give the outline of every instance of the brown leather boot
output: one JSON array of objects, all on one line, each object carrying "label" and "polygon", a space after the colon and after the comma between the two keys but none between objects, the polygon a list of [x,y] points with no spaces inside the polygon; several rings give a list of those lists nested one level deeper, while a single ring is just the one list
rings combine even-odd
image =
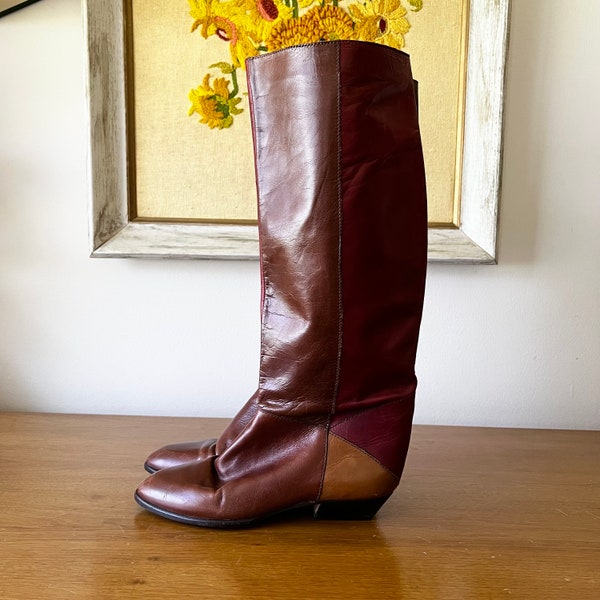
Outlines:
[{"label": "brown leather boot", "polygon": [[371,518],[399,484],[409,444],[416,386],[414,366],[423,300],[427,252],[426,186],[409,56],[388,47],[364,42],[340,41],[298,46],[250,59],[247,64],[259,202],[259,230],[264,294],[259,385],[248,420],[235,437],[217,440],[214,456],[159,471],[140,484],[135,497],[141,506],[159,515],[185,523],[213,527],[248,526],[270,516],[300,507],[312,507],[316,518]]}]

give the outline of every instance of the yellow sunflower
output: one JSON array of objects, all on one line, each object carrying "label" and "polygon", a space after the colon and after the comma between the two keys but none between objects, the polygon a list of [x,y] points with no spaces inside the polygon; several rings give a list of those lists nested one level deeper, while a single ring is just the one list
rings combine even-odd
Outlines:
[{"label": "yellow sunflower", "polygon": [[294,45],[318,42],[323,38],[325,31],[321,25],[317,20],[306,18],[306,15],[298,19],[291,19],[281,22],[274,26],[266,42],[266,46],[269,52],[289,47]]},{"label": "yellow sunflower", "polygon": [[196,113],[201,117],[199,122],[207,125],[212,129],[222,129],[230,127],[233,122],[233,115],[241,114],[242,110],[236,107],[241,102],[241,98],[237,97],[230,98],[229,83],[225,78],[216,78],[211,85],[210,80],[210,74],[206,74],[203,81],[202,85],[190,91],[189,98],[192,103],[189,111],[189,115]]},{"label": "yellow sunflower", "polygon": [[353,21],[345,10],[336,6],[328,5],[315,7],[309,10],[303,18],[314,22],[319,25],[323,31],[321,39],[328,41],[350,39],[354,39]]},{"label": "yellow sunflower", "polygon": [[240,9],[244,11],[244,16],[236,21],[239,26],[244,30],[256,45],[263,45],[270,34],[272,29],[281,22],[292,18],[293,14],[293,9],[285,4],[280,0],[232,0]]},{"label": "yellow sunflower", "polygon": [[361,40],[376,42],[399,49],[405,46],[404,36],[410,29],[410,24],[406,18],[407,12],[399,0],[367,0],[366,2],[353,4],[347,8],[355,23],[356,37]]},{"label": "yellow sunflower", "polygon": [[233,35],[229,38],[225,30],[218,31],[217,35],[224,40],[229,41],[232,60],[235,66],[245,69],[245,62],[246,58],[255,56],[259,53],[257,48],[250,37],[246,29],[232,22],[230,26]]},{"label": "yellow sunflower", "polygon": [[219,27],[218,22],[219,19],[225,19],[233,22],[238,18],[243,16],[243,12],[231,2],[221,2],[218,0],[188,0],[190,8],[190,15],[195,19],[190,30],[193,32],[200,28],[200,32],[203,37],[207,38],[212,35],[218,34]]}]

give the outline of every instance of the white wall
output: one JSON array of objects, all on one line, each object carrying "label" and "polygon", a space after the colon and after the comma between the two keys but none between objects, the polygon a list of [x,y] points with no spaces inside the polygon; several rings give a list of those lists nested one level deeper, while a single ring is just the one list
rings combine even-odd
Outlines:
[{"label": "white wall", "polygon": [[[78,0],[44,0],[0,20],[0,408],[14,410],[220,416],[232,416],[256,386],[258,358],[258,265],[243,262],[110,260],[88,258],[84,54],[80,7]],[[420,384],[416,421],[431,423],[600,429],[600,124],[600,81],[598,74],[600,3],[581,0],[566,6],[557,0],[514,0],[508,70],[504,167],[498,265],[475,267],[434,265],[430,269],[418,364]]]}]

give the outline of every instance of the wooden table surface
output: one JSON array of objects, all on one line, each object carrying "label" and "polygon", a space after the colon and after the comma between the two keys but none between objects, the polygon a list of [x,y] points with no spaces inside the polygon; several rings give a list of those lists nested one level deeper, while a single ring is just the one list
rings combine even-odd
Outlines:
[{"label": "wooden table surface", "polygon": [[407,465],[400,487],[372,522],[325,522],[304,518],[272,522],[255,529],[236,531],[207,530],[167,521],[141,510],[133,500],[133,490],[143,477],[142,462],[148,452],[165,443],[218,435],[226,420],[0,413],[0,599],[104,599],[120,598],[169,599],[364,599],[391,598],[453,600],[509,598],[600,600],[600,432],[585,432],[416,426]]}]

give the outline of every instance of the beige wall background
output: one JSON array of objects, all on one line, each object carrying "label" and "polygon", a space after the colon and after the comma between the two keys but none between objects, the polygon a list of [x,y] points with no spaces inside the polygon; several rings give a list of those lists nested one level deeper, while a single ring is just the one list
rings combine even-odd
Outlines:
[{"label": "beige wall background", "polygon": [[[231,62],[228,44],[214,37],[204,40],[198,31],[190,34],[191,20],[187,0],[131,0],[134,78],[133,111],[135,115],[136,205],[138,217],[158,220],[166,218],[233,221],[256,220],[256,197],[251,135],[248,104],[245,98],[240,105],[244,110],[227,130],[212,130],[198,123],[197,115],[188,117],[188,92],[201,84],[205,73],[220,77],[220,71],[207,68],[217,62]],[[455,209],[455,177],[461,149],[457,147],[462,110],[463,30],[468,15],[467,0],[438,0],[426,2],[423,11],[407,13],[413,29],[406,36],[406,50],[411,56],[414,77],[419,80],[420,116],[427,171],[430,223],[454,223]],[[238,75],[241,93],[247,93],[245,72],[240,69]]]},{"label": "beige wall background", "polygon": [[[259,340],[259,270],[256,262],[88,259],[86,152],[87,135],[82,20],[79,0],[44,0],[0,20],[0,265],[0,409],[11,410],[170,415],[232,416],[257,386]],[[504,161],[497,266],[431,265],[417,365],[419,381],[416,422],[425,423],[600,429],[600,201],[600,125],[597,114],[600,103],[600,81],[595,76],[600,49],[600,2],[573,1],[564,20],[565,3],[557,0],[514,0],[507,77]]]}]

